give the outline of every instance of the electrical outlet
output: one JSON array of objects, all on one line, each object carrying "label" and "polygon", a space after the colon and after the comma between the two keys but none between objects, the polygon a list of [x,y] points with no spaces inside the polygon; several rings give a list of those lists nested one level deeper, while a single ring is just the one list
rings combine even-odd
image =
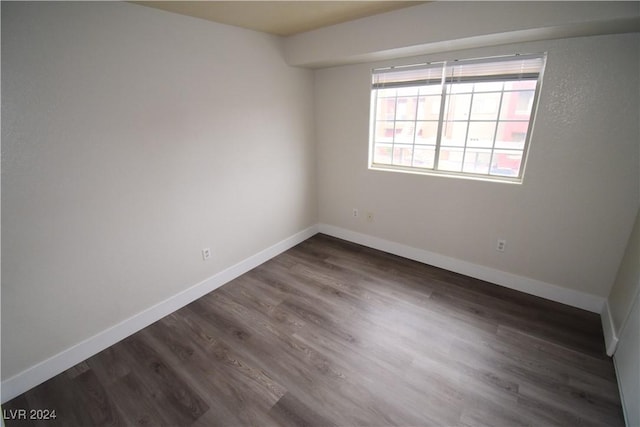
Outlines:
[{"label": "electrical outlet", "polygon": [[504,252],[505,250],[506,244],[506,240],[500,239],[497,242],[496,250],[500,252]]},{"label": "electrical outlet", "polygon": [[367,221],[369,222],[373,222],[374,218],[374,214],[371,212],[367,212],[366,217]]},{"label": "electrical outlet", "polygon": [[206,260],[210,258],[211,256],[211,252],[210,248],[203,248],[202,251],[202,256],[203,260]]},{"label": "electrical outlet", "polygon": [[358,209],[356,208],[354,208],[352,214],[353,217],[358,217],[359,215]]}]

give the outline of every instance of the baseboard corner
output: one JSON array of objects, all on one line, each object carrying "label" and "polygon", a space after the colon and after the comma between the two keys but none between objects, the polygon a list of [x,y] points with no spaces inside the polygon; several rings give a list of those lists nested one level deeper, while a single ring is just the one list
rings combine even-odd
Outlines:
[{"label": "baseboard corner", "polygon": [[11,377],[4,380],[0,383],[0,403],[3,404],[36,386],[59,374],[173,312],[181,308],[263,263],[320,232],[318,225],[312,225],[235,264],[192,286],[94,335],[38,363]]},{"label": "baseboard corner", "polygon": [[605,300],[602,310],[601,315],[601,319],[607,355],[611,357],[615,352],[618,342],[618,338],[616,333],[615,326],[610,310],[608,300]]},{"label": "baseboard corner", "polygon": [[362,233],[323,223],[319,225],[319,232],[396,255],[496,284],[508,288],[595,313],[601,313],[605,299],[599,296],[507,272],[414,247]]}]

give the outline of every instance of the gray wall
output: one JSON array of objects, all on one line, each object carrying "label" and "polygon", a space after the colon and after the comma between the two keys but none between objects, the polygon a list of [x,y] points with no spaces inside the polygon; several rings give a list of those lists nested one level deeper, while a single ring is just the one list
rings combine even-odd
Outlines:
[{"label": "gray wall", "polygon": [[[614,280],[640,202],[639,171],[639,43],[638,34],[575,38],[429,55],[400,61],[339,66],[316,71],[316,121],[318,152],[319,218],[322,223],[361,233],[471,263],[599,297],[604,301]],[[548,58],[524,181],[519,185],[368,170],[367,165],[371,68],[375,66],[548,51]],[[352,207],[374,214],[374,222],[352,217]],[[507,249],[503,254],[495,250],[497,238],[507,239]]]},{"label": "gray wall", "polygon": [[616,278],[608,298],[609,310],[612,318],[614,331],[619,337],[622,328],[634,302],[640,291],[640,210],[636,217],[634,228],[628,241],[625,253],[616,276]]},{"label": "gray wall", "polygon": [[[176,294],[259,251],[316,223],[315,166],[313,132],[313,72],[287,67],[282,58],[281,38],[124,3],[2,2],[2,379],[8,378]],[[210,246],[213,258],[204,263],[200,250]]]}]

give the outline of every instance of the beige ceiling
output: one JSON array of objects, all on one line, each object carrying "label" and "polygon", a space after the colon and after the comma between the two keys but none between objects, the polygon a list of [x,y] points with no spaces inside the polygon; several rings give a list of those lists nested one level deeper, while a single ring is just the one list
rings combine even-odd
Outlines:
[{"label": "beige ceiling", "polygon": [[135,3],[176,13],[282,36],[287,36],[339,23],[424,3],[424,1],[312,1],[297,1],[133,1]]}]

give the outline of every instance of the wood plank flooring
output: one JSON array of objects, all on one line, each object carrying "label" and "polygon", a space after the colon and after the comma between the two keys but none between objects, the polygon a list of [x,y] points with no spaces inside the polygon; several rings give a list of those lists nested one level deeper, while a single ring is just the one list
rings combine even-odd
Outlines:
[{"label": "wood plank flooring", "polygon": [[57,419],[48,422],[7,420],[5,425],[105,426],[109,425],[196,426],[624,426],[613,363],[605,354],[600,321],[597,315],[322,235],[316,235],[246,274],[4,405],[5,411],[20,409],[56,409]]}]

